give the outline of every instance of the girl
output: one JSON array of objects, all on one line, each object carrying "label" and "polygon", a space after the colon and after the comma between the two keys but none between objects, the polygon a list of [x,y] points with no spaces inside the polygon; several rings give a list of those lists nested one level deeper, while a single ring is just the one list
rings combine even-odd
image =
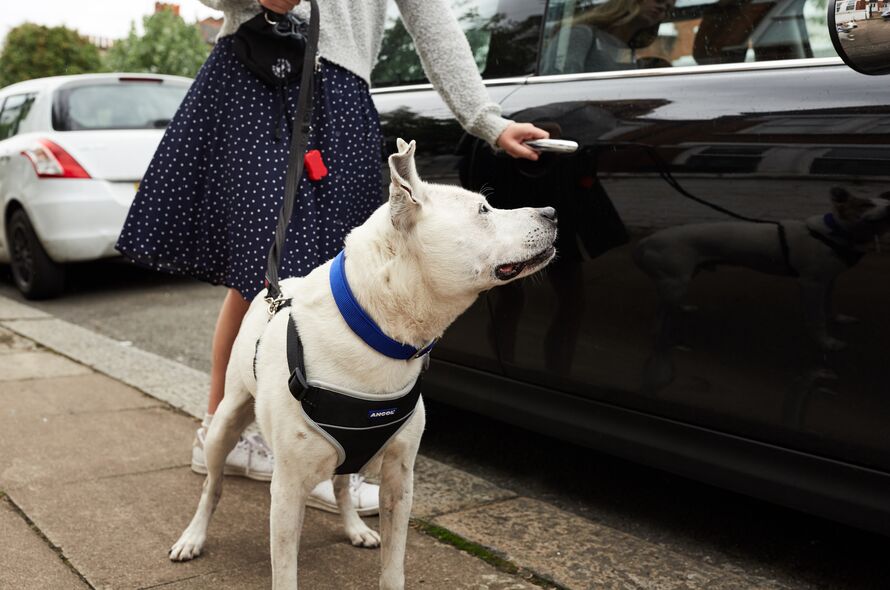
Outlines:
[{"label": "girl", "polygon": [[[229,288],[218,317],[213,341],[211,386],[207,413],[193,445],[192,469],[204,474],[203,443],[206,429],[223,396],[224,375],[234,340],[250,301],[262,290],[266,259],[283,196],[290,137],[275,140],[279,96],[239,62],[234,53],[232,33],[245,21],[259,14],[263,7],[281,14],[294,10],[308,21],[308,6],[297,7],[301,0],[200,0],[206,5],[224,11],[224,22],[217,43],[168,128],[142,182],[116,247],[136,262],[155,269],[184,274]],[[301,276],[337,254],[349,229],[363,222],[380,204],[381,133],[377,114],[369,92],[369,77],[383,38],[387,0],[317,0],[320,16],[319,54],[321,64],[315,75],[314,106],[308,150],[320,149],[330,174],[319,182],[301,179],[280,267],[280,277]],[[538,158],[522,141],[549,137],[542,129],[501,118],[498,104],[489,101],[467,41],[447,0],[396,0],[405,25],[412,36],[429,79],[465,129],[515,157]],[[269,481],[274,460],[260,435],[242,438],[227,459],[226,472]],[[377,512],[377,487],[354,477],[353,500],[362,515]],[[317,486],[308,504],[330,511],[337,510],[330,480]],[[299,83],[289,86],[287,113],[295,114]]]}]

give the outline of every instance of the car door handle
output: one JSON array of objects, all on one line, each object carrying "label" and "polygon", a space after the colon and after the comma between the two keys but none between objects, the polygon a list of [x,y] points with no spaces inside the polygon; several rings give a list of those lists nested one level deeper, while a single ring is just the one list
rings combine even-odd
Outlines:
[{"label": "car door handle", "polygon": [[575,153],[579,147],[577,142],[567,140],[555,139],[538,139],[536,140],[529,140],[522,143],[527,146],[539,152],[546,152],[559,154],[564,153]]}]

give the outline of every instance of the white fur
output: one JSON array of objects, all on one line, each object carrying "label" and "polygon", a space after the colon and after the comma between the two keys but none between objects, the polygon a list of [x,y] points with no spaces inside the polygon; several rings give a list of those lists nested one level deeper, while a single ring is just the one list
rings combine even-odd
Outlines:
[{"label": "white fur", "polygon": [[[552,210],[523,209],[479,211],[485,197],[456,187],[427,184],[419,179],[414,164],[414,144],[398,140],[399,152],[389,158],[391,174],[390,199],[346,238],[346,276],[359,303],[389,337],[419,347],[436,337],[485,290],[508,281],[496,277],[495,267],[543,255],[511,280],[533,273],[552,260],[556,228]],[[272,481],[271,536],[273,588],[296,588],[299,537],[307,494],[319,482],[332,476],[338,458],[334,447],[307,424],[288,389],[285,332],[288,313],[278,313],[270,321],[263,292],[251,304],[234,345],[226,377],[226,393],[210,427],[204,447],[208,474],[195,516],[169,553],[172,561],[189,560],[201,554],[211,516],[221,493],[223,461],[252,417],[251,396],[255,397],[256,417],[275,455],[275,468]],[[303,277],[281,281],[282,294],[294,300],[289,310],[299,326],[309,378],[372,394],[386,394],[402,389],[419,375],[423,360],[398,361],[379,354],[354,335],[340,315],[329,289],[329,261]],[[413,467],[425,420],[422,399],[410,421],[376,456],[368,470],[379,468],[381,479],[380,536],[364,524],[351,506],[344,475],[333,480],[347,536],[354,545],[372,547],[382,543],[381,588],[403,588],[405,543],[413,493]],[[255,381],[253,366],[257,339],[259,343]]]}]

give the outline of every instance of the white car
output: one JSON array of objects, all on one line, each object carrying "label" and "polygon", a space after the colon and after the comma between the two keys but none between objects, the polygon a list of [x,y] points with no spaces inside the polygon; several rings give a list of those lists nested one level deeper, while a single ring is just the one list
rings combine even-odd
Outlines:
[{"label": "white car", "polygon": [[139,183],[163,135],[165,129],[188,90],[191,79],[177,76],[117,73],[50,77],[18,83],[0,89],[0,213],[0,263],[10,263],[15,284],[28,299],[45,298],[59,294],[64,286],[65,263],[118,256],[114,247]]}]

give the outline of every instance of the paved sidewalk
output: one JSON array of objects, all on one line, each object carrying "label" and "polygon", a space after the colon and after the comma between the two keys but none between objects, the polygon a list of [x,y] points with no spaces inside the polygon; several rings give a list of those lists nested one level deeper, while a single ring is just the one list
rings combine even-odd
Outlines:
[{"label": "paved sidewalk", "polygon": [[[191,440],[204,406],[209,382],[206,374],[64,321],[0,295],[0,540],[0,589],[129,588],[268,588],[271,584],[268,543],[269,484],[228,477],[203,556],[191,562],[172,564],[165,554],[194,513],[203,479],[189,470]],[[795,588],[727,559],[718,562],[693,552],[678,551],[566,512],[423,456],[422,448],[416,465],[415,498],[406,562],[407,588],[534,590],[541,587],[572,589],[738,590]],[[299,557],[301,588],[341,590],[378,587],[379,551],[351,547],[342,534],[338,516],[308,509]]]},{"label": "paved sidewalk", "polygon": [[[192,473],[187,464],[196,420],[128,386],[45,349],[9,331],[0,328],[0,515],[0,537],[5,547],[0,562],[0,588],[23,589],[104,588],[261,588],[271,586],[268,546],[269,484],[227,477],[224,494],[212,524],[205,555],[189,563],[173,564],[164,553],[190,519],[200,492],[202,477]],[[308,589],[375,588],[380,552],[352,547],[343,537],[338,516],[308,510],[300,553],[301,583]],[[533,586],[413,529],[408,540],[407,577],[409,587],[516,589]]]}]

